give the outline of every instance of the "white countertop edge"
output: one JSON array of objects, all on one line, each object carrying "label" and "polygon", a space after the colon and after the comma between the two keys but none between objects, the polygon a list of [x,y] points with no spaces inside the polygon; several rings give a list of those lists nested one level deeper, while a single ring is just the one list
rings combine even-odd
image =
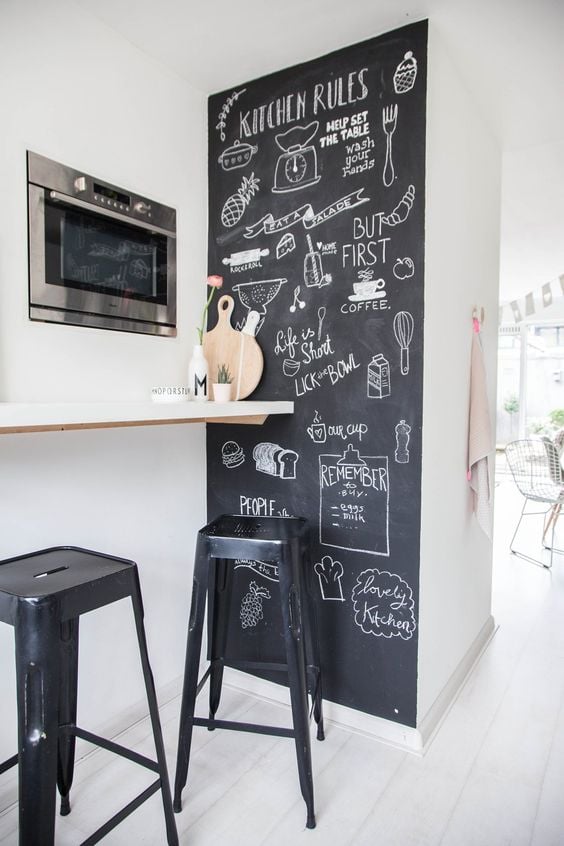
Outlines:
[{"label": "white countertop edge", "polygon": [[233,418],[277,414],[293,414],[295,404],[291,401],[255,401],[249,400],[220,403],[212,401],[203,401],[153,402],[154,401],[141,401],[73,402],[63,403],[22,403],[0,402],[0,428],[63,425],[72,425],[145,421],[207,419],[231,417]]}]

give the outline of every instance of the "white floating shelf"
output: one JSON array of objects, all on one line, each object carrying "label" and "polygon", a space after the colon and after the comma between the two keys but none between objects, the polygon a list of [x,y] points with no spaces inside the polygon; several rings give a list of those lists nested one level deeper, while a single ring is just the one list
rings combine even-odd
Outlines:
[{"label": "white floating shelf", "polygon": [[291,401],[244,401],[226,403],[189,401],[185,402],[134,402],[24,403],[0,403],[0,434],[40,431],[55,431],[79,429],[196,423],[262,424],[269,415],[293,414],[295,404]]}]

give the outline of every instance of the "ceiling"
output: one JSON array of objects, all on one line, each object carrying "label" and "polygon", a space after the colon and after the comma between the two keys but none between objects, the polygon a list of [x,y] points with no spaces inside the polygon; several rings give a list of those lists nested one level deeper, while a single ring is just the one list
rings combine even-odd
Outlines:
[{"label": "ceiling", "polygon": [[283,0],[279,4],[270,0],[214,0],[210,2],[183,0],[74,0],[77,4],[205,93],[213,93],[428,16],[443,42],[456,67],[505,151],[564,140],[564,109],[562,105],[564,86],[564,0],[377,0]]}]

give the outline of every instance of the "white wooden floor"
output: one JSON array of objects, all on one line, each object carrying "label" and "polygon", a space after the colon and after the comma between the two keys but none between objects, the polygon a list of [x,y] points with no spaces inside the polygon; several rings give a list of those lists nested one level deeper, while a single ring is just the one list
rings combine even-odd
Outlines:
[{"label": "white wooden floor", "polygon": [[[184,792],[184,811],[176,817],[181,843],[187,846],[275,846],[324,844],[366,846],[560,846],[564,843],[564,557],[556,557],[553,574],[508,555],[506,549],[520,502],[509,481],[501,481],[497,489],[494,616],[500,627],[423,758],[399,751],[366,737],[328,725],[325,743],[312,742],[318,828],[305,830],[305,809],[300,795],[292,740],[195,729],[190,786]],[[147,783],[149,776],[134,765],[99,751],[79,762],[72,795],[73,813],[57,822],[57,844],[75,846]],[[107,846],[127,844],[159,846],[166,843],[159,793],[103,841]],[[225,714],[249,720],[288,723],[288,712],[280,706],[257,701],[234,690],[224,690]],[[179,704],[177,699],[162,707],[162,718],[170,770],[173,775]],[[15,805],[0,814],[0,844],[17,844],[17,809]],[[148,723],[144,720],[122,736],[122,741],[152,755]]]}]

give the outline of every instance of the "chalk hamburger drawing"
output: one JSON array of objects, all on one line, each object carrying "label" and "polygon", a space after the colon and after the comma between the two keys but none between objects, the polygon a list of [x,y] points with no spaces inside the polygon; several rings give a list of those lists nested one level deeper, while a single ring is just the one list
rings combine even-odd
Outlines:
[{"label": "chalk hamburger drawing", "polygon": [[232,469],[238,467],[244,463],[245,459],[244,453],[241,447],[234,441],[226,441],[222,448],[222,461],[225,467]]}]

